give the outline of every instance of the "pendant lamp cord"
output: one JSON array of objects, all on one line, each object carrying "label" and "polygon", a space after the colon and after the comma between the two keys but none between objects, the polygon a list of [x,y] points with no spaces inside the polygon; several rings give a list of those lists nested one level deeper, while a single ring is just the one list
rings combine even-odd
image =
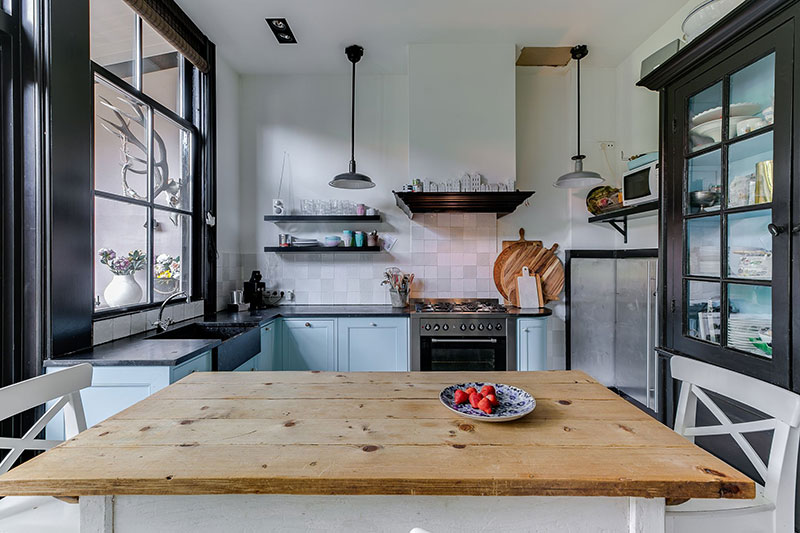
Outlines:
[{"label": "pendant lamp cord", "polygon": [[[357,63],[353,62],[352,69],[352,80],[351,103],[351,164],[355,162],[354,155],[355,129],[355,101],[356,79],[356,64]],[[351,170],[352,173],[356,170]]]},{"label": "pendant lamp cord", "polygon": [[581,59],[578,59],[577,62],[577,155],[580,156],[581,154],[580,148],[581,130],[581,123],[580,119],[581,113],[581,95],[580,91],[581,87],[581,72],[580,67]]}]

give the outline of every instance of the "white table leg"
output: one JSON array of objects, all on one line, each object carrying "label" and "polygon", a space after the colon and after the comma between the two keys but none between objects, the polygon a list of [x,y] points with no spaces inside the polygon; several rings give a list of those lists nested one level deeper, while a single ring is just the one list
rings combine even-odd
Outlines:
[{"label": "white table leg", "polygon": [[114,515],[114,496],[81,496],[79,500],[80,510],[80,529],[81,533],[113,533]]},{"label": "white table leg", "polygon": [[665,500],[662,498],[630,498],[629,523],[630,533],[665,533]]}]

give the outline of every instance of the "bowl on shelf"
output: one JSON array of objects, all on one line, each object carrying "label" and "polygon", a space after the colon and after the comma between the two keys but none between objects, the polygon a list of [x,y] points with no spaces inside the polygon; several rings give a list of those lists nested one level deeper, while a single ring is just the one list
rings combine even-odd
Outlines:
[{"label": "bowl on shelf", "polygon": [[704,190],[702,191],[694,191],[690,193],[690,199],[691,205],[699,207],[702,210],[715,205],[720,201],[720,192]]},{"label": "bowl on shelf", "polygon": [[339,246],[342,240],[341,237],[337,236],[327,236],[324,240],[324,246],[329,247],[335,247]]}]

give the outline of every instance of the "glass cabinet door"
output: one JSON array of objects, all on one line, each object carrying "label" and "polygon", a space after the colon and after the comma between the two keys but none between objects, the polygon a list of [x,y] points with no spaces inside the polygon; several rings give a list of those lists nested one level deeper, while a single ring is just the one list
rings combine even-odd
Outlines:
[{"label": "glass cabinet door", "polygon": [[789,240],[787,236],[791,173],[791,85],[790,76],[780,75],[780,68],[791,70],[791,50],[781,52],[781,32],[775,32],[743,53],[709,67],[704,74],[676,91],[676,124],[683,124],[683,132],[676,131],[675,142],[683,138],[683,146],[673,152],[672,179],[681,178],[680,190],[675,186],[666,190],[680,191],[680,199],[667,200],[672,212],[667,232],[675,258],[668,264],[672,314],[672,336],[675,349],[696,357],[781,384],[780,370],[788,359],[788,339],[774,330],[788,330],[788,320],[775,311],[788,304],[788,268]]}]

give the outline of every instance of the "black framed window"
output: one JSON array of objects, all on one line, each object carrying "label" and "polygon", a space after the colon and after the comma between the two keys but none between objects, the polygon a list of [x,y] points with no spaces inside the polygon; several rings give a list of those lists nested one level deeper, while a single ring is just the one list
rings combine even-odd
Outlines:
[{"label": "black framed window", "polygon": [[93,172],[94,179],[93,256],[95,316],[135,310],[153,305],[180,291],[193,294],[193,259],[199,255],[194,236],[200,223],[195,208],[201,190],[197,160],[198,131],[190,121],[191,111],[186,104],[193,89],[191,66],[171,45],[120,0],[90,0],[91,32],[90,51],[94,79]]}]

